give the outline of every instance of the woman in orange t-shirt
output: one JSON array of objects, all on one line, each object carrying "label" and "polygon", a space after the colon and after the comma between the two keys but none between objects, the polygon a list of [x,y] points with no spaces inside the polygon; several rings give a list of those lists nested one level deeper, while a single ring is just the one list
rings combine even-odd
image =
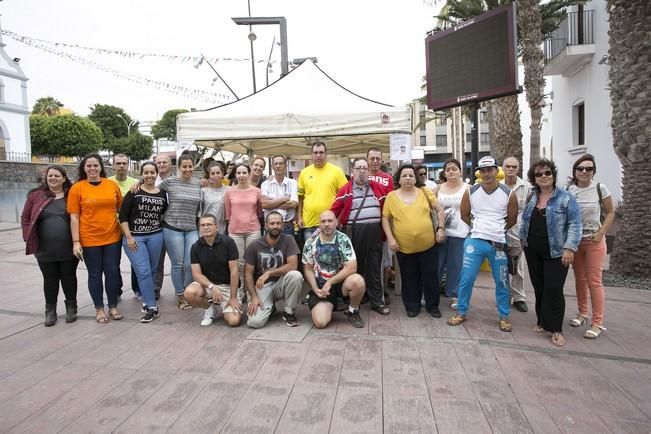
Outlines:
[{"label": "woman in orange t-shirt", "polygon": [[[117,216],[122,200],[118,185],[114,181],[107,179],[101,157],[96,154],[88,154],[81,160],[78,171],[79,181],[71,187],[67,205],[71,220],[71,229],[73,245],[73,253],[79,258],[85,260],[88,272],[88,285],[90,294],[96,309],[96,319],[98,323],[108,323],[108,318],[104,309],[103,287],[105,287],[110,319],[119,320],[124,317],[117,310],[118,293],[120,282],[121,233]],[[104,285],[101,279],[104,274]]]}]

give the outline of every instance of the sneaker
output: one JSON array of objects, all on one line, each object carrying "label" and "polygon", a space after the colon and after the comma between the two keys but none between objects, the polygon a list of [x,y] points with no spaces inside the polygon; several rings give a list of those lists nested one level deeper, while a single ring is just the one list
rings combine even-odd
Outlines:
[{"label": "sneaker", "polygon": [[299,325],[297,318],[294,314],[285,312],[283,314],[283,319],[288,327],[295,327]]},{"label": "sneaker", "polygon": [[215,310],[213,306],[212,306],[207,309],[205,309],[204,315],[202,320],[201,321],[200,325],[203,326],[209,326],[213,323],[215,315]]},{"label": "sneaker", "polygon": [[158,310],[152,309],[148,309],[145,314],[140,320],[142,323],[146,323],[150,322],[159,317],[159,313]]},{"label": "sneaker", "polygon": [[513,304],[513,305],[517,311],[524,312],[524,313],[528,312],[528,307],[525,301],[521,300],[522,301],[515,301]]},{"label": "sneaker", "polygon": [[456,310],[458,303],[458,298],[454,297],[451,298],[450,308],[454,310]]},{"label": "sneaker", "polygon": [[353,312],[350,312],[350,310],[346,310],[345,313],[349,320],[355,328],[362,328],[365,326],[363,321],[359,313],[359,309],[358,309]]}]

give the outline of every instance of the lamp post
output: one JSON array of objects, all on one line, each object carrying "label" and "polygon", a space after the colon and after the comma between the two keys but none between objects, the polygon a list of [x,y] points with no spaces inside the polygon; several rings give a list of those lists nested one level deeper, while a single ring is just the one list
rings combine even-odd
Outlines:
[{"label": "lamp post", "polygon": [[[238,25],[246,25],[250,26],[257,25],[280,25],[281,72],[281,77],[285,76],[288,72],[287,32],[286,17],[233,17],[232,20]],[[254,92],[256,91],[255,86],[255,72],[253,55],[253,51],[251,51],[252,55],[252,64],[253,74]],[[255,34],[251,32],[249,35],[251,42],[255,39]]]},{"label": "lamp post", "polygon": [[135,125],[137,122],[136,120],[132,120],[128,121],[120,114],[115,115],[120,118],[123,121],[127,127],[127,136],[130,136],[130,131],[131,127]]}]

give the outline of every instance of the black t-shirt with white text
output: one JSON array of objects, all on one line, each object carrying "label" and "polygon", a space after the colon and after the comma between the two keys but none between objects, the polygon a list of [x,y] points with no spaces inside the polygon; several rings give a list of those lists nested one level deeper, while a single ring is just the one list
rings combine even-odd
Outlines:
[{"label": "black t-shirt with white text", "polygon": [[157,193],[148,193],[141,189],[135,194],[129,191],[124,197],[119,214],[119,223],[128,222],[130,232],[134,235],[142,235],[155,233],[162,230],[162,219],[168,204],[167,198],[167,194],[162,190]]}]

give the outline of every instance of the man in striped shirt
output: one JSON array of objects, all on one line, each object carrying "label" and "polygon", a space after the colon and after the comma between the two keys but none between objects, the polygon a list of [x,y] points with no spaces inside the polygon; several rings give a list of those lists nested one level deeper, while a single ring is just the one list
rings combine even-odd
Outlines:
[{"label": "man in striped shirt", "polygon": [[298,203],[297,182],[286,176],[286,157],[281,155],[276,155],[271,159],[274,176],[268,178],[263,182],[261,187],[262,197],[262,207],[264,211],[265,217],[271,212],[276,211],[283,217],[283,226],[282,233],[290,235],[294,235],[294,225],[296,210]]},{"label": "man in striped shirt", "polygon": [[389,191],[388,187],[373,181],[369,180],[369,166],[366,158],[356,158],[353,163],[353,173],[350,181],[340,188],[331,209],[337,217],[343,230],[351,239],[357,258],[357,272],[364,277],[366,284],[366,292],[371,303],[371,309],[383,315],[390,314],[390,309],[385,303],[381,279],[382,265],[382,239],[381,216],[384,200]]}]

